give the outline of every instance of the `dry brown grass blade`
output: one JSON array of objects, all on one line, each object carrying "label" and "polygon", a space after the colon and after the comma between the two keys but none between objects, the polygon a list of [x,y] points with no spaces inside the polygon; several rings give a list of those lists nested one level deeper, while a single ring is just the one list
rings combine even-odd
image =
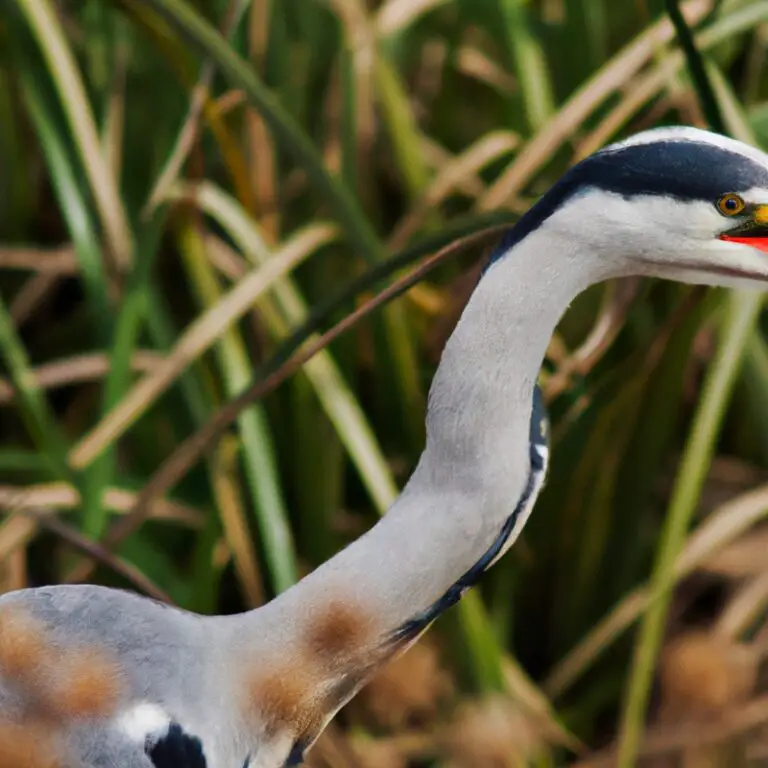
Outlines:
[{"label": "dry brown grass blade", "polygon": [[32,30],[40,43],[40,47],[60,97],[60,102],[71,127],[72,137],[93,193],[93,200],[102,222],[109,253],[119,274],[128,269],[132,261],[133,237],[115,180],[103,155],[92,110],[80,72],[54,7],[50,0],[24,0],[20,3]]},{"label": "dry brown grass blade", "polygon": [[[364,5],[356,0],[324,0],[325,4],[335,11],[343,25],[348,39],[348,48],[351,53],[354,97],[354,119],[357,155],[355,165],[358,170],[367,167],[370,161],[370,153],[376,138],[377,130],[376,96],[374,83],[376,60],[376,45],[375,32],[366,15]],[[358,183],[362,181],[358,173],[356,188],[365,190],[368,185]]]},{"label": "dry brown grass blade", "polygon": [[122,171],[125,124],[125,95],[127,72],[127,52],[125,44],[117,44],[115,52],[112,73],[112,87],[109,97],[106,116],[102,133],[102,151],[106,164],[119,189]]},{"label": "dry brown grass blade", "polygon": [[318,739],[308,751],[305,760],[306,768],[371,768],[360,761],[354,753],[348,741],[348,736],[335,721],[331,721],[323,731]]},{"label": "dry brown grass blade", "polygon": [[[585,120],[606,98],[619,89],[644,66],[661,46],[673,40],[674,30],[668,19],[665,17],[636,38],[606,66],[602,68],[579,89],[556,114],[554,118],[525,145],[507,170],[499,177],[478,202],[478,209],[482,211],[494,210],[505,206],[508,200],[515,198],[536,173],[559,148],[575,134]],[[694,24],[703,17],[711,7],[709,0],[690,0],[681,8],[689,24]]]},{"label": "dry brown grass blade", "polygon": [[570,386],[572,375],[584,376],[599,362],[608,350],[622,328],[628,311],[637,294],[640,278],[631,278],[612,282],[609,286],[600,312],[588,336],[576,350],[561,361],[556,370],[549,378],[544,389],[545,400],[549,403]]},{"label": "dry brown grass blade", "polygon": [[38,526],[34,521],[15,510],[14,516],[6,518],[0,525],[0,562],[5,562],[16,553],[27,546],[38,531]]},{"label": "dry brown grass blade", "polygon": [[[222,407],[200,430],[182,443],[157,471],[145,486],[130,513],[113,527],[104,541],[109,548],[116,546],[139,526],[146,516],[146,511],[156,498],[161,497],[183,477],[227,427],[236,420],[241,411],[252,403],[262,398],[299,370],[305,363],[365,317],[424,278],[430,271],[444,261],[471,247],[487,242],[507,228],[502,226],[490,228],[463,238],[440,250],[350,314],[324,334],[305,345],[278,369],[264,379],[256,382],[241,394]],[[87,563],[70,574],[70,579],[78,581],[85,579],[90,571]]]},{"label": "dry brown grass blade", "polygon": [[[174,147],[153,187],[141,215],[147,220],[156,208],[166,199],[170,190],[180,175],[183,166],[193,147],[199,132],[200,120],[209,97],[210,86],[215,72],[215,66],[210,62],[204,62],[198,81],[191,91],[190,102],[186,118],[178,135]],[[222,34],[227,38],[231,32],[239,0],[233,0],[228,9],[222,25]]]},{"label": "dry brown grass blade", "polygon": [[60,275],[49,273],[43,273],[31,276],[16,294],[9,308],[10,314],[17,329],[21,327],[34,313],[59,284]]},{"label": "dry brown grass blade", "polygon": [[[53,482],[26,486],[0,485],[0,509],[6,512],[29,508],[44,508],[48,510],[65,510],[77,508],[82,501],[75,487],[63,482]],[[177,523],[193,527],[202,525],[203,516],[199,510],[177,502],[157,498],[152,505],[150,516],[154,519]],[[125,514],[136,504],[137,494],[131,491],[113,487],[106,490],[103,499],[103,505],[114,513]]]},{"label": "dry brown grass blade", "polygon": [[370,25],[365,6],[360,0],[323,0],[324,4],[328,6],[339,18],[343,24],[353,44],[353,50],[362,43],[367,46],[373,45],[375,41],[373,36],[374,31]]},{"label": "dry brown grass blade", "polygon": [[466,76],[475,79],[505,95],[514,93],[517,85],[515,77],[485,53],[473,45],[463,45],[458,49],[456,64],[457,70]]},{"label": "dry brown grass blade", "polygon": [[92,561],[100,563],[127,580],[136,590],[158,601],[173,605],[175,604],[171,597],[151,581],[141,570],[105,549],[99,544],[89,540],[72,527],[67,525],[53,516],[38,512],[32,509],[28,509],[21,513],[33,523],[35,527],[49,530],[83,555],[87,557]]},{"label": "dry brown grass blade", "polygon": [[[732,542],[754,524],[768,515],[768,485],[764,485],[733,499],[711,514],[691,535],[676,564],[675,573],[677,581],[689,574],[726,545]],[[593,628],[555,667],[544,682],[542,689],[553,699],[559,697],[581,676],[607,646],[640,617],[650,601],[650,590],[644,586],[633,590]]]},{"label": "dry brown grass blade", "polygon": [[748,535],[730,545],[707,560],[701,567],[701,571],[731,580],[739,580],[759,576],[766,568],[766,559],[765,554],[768,549],[768,530],[763,525],[759,530],[753,531]]},{"label": "dry brown grass blade", "polygon": [[[706,294],[706,288],[702,286],[695,286],[690,290],[669,316],[653,340],[646,352],[641,365],[641,378],[646,378],[651,375],[661,361],[664,351],[671,336],[685,319],[704,298]],[[592,401],[594,393],[590,392],[578,398],[553,428],[552,435],[553,442],[558,442],[571,427]],[[555,353],[553,359],[558,359],[561,365],[567,358],[564,344],[556,333],[548,349],[548,354]]]},{"label": "dry brown grass blade", "polygon": [[[372,749],[383,754],[400,756],[407,766],[433,760],[440,754],[439,734],[429,730],[419,731],[413,731],[405,730],[373,741],[368,733],[352,732],[350,736],[350,742],[356,753],[363,755],[369,755]],[[390,768],[385,761],[382,768]],[[391,768],[402,768],[395,764]],[[372,768],[366,764],[365,768]]]},{"label": "dry brown grass blade", "polygon": [[210,116],[217,120],[223,120],[229,113],[242,106],[245,106],[248,102],[245,94],[242,90],[234,89],[226,92],[210,103]]},{"label": "dry brown grass blade", "polygon": [[763,615],[768,596],[768,570],[764,570],[761,574],[749,580],[730,597],[726,606],[718,618],[714,630],[719,635],[730,638],[738,638],[749,629],[751,625]]},{"label": "dry brown grass blade", "polygon": [[278,193],[275,182],[277,177],[274,144],[271,134],[263,118],[253,111],[248,111],[246,123],[249,149],[251,163],[254,199],[262,234],[271,246],[279,240],[281,224],[279,213]]},{"label": "dry brown grass blade", "polygon": [[379,7],[376,13],[375,22],[378,34],[382,36],[388,36],[397,34],[403,31],[420,17],[441,5],[446,4],[449,0],[388,0]]},{"label": "dry brown grass blade", "polygon": [[[713,745],[727,740],[768,722],[768,696],[760,696],[739,707],[735,707],[720,718],[704,721],[699,720],[672,726],[657,726],[649,729],[639,751],[639,758],[651,758],[676,753],[693,746]],[[613,746],[574,764],[574,768],[608,768],[616,765],[616,750]]]},{"label": "dry brown grass blade", "polygon": [[6,247],[0,248],[0,270],[27,270],[42,273],[49,273],[59,275],[71,275],[77,273],[79,268],[72,245],[65,245],[58,248],[48,250],[37,248],[28,248]]},{"label": "dry brown grass blade", "polygon": [[681,69],[684,63],[684,57],[679,52],[673,52],[664,58],[658,67],[637,77],[628,87],[623,97],[598,125],[579,142],[574,159],[580,160],[597,150],[605,144],[641,109],[665,88],[671,76]]},{"label": "dry brown grass blade", "polygon": [[270,287],[323,244],[332,241],[339,232],[332,224],[317,224],[309,227],[289,240],[265,265],[255,268],[215,304],[191,323],[172,349],[152,373],[134,385],[116,406],[83,438],[70,450],[69,461],[73,469],[84,469],[109,445],[119,438],[125,431],[176,379],[189,365],[215,343],[223,331],[243,316]]},{"label": "dry brown grass blade", "polygon": [[501,130],[486,134],[460,154],[441,166],[439,171],[413,207],[400,221],[389,238],[388,245],[391,252],[401,250],[418,230],[431,213],[450,195],[457,190],[467,175],[474,175],[503,155],[510,153],[516,148],[520,140],[519,136],[511,131]]},{"label": "dry brown grass blade", "polygon": [[[52,483],[35,486],[0,486],[0,508],[9,513],[0,525],[0,562],[5,562],[27,546],[38,532],[37,521],[23,514],[28,509],[44,510],[44,514],[53,514],[56,509],[71,509],[79,506],[81,501],[79,495],[75,489],[64,483]],[[149,513],[152,518],[167,520],[195,527],[202,525],[202,516],[198,511],[173,502],[161,500],[154,503]],[[104,505],[116,512],[124,513],[135,504],[136,494],[121,489],[109,488],[105,493],[103,499]]]},{"label": "dry brown grass blade", "polygon": [[242,587],[246,602],[251,609],[264,603],[264,595],[258,562],[246,518],[245,509],[238,480],[238,469],[237,457],[239,448],[237,438],[233,436],[225,436],[219,444],[213,464],[213,489],[226,540],[231,552],[237,574]]},{"label": "dry brown grass blade", "polygon": [[[439,144],[432,138],[426,135],[422,135],[420,145],[420,151],[426,163],[431,170],[435,171],[454,160],[454,156],[449,151]],[[468,172],[464,177],[456,180],[458,192],[470,198],[475,198],[480,196],[486,187],[485,183],[478,175]]]},{"label": "dry brown grass blade", "polygon": [[26,549],[18,549],[13,553],[4,561],[0,563],[0,594],[25,588],[28,586],[27,571],[28,558]]},{"label": "dry brown grass blade", "polygon": [[[86,353],[68,358],[44,364],[32,370],[36,386],[41,389],[49,389],[81,383],[96,381],[106,376],[110,367],[109,357],[104,353]],[[163,360],[162,356],[152,351],[137,351],[131,359],[131,370],[138,373],[151,373]],[[0,405],[12,402],[15,396],[12,384],[7,380],[0,378]]]},{"label": "dry brown grass blade", "polygon": [[515,702],[525,709],[528,715],[535,720],[549,741],[566,747],[577,754],[583,754],[586,750],[585,745],[579,741],[560,725],[556,719],[554,709],[550,701],[542,694],[541,690],[534,685],[525,676],[517,664],[512,664],[507,660],[502,661],[503,672],[508,689],[514,692]]},{"label": "dry brown grass blade", "polygon": [[171,154],[167,161],[150,194],[142,214],[144,220],[149,219],[152,213],[168,196],[168,192],[177,180],[184,164],[198,136],[200,118],[209,95],[210,82],[213,80],[214,68],[211,64],[206,64],[203,69],[200,79],[191,92],[190,104],[186,118],[182,126]]},{"label": "dry brown grass blade", "polygon": [[[348,169],[344,167],[344,155],[345,123],[346,107],[351,106],[346,98],[344,76],[345,63],[342,59],[335,67],[330,78],[323,103],[323,116],[327,126],[322,147],[323,163],[329,173],[336,175],[342,175],[347,171],[359,171],[357,166]],[[351,178],[354,188],[358,188],[359,178]]]},{"label": "dry brown grass blade", "polygon": [[[253,213],[258,217],[262,234],[271,246],[280,240],[281,221],[277,184],[278,173],[273,137],[263,117],[255,110],[249,109],[246,114],[246,133],[250,163],[253,197],[256,208]],[[272,3],[265,0],[254,0],[251,7],[248,30],[250,43],[249,49],[252,62],[259,71],[263,70],[268,48],[268,31],[270,27],[270,16]]]},{"label": "dry brown grass blade", "polygon": [[[621,99],[600,122],[597,127],[580,141],[574,159],[579,160],[594,152],[606,143],[639,111],[673,82],[675,77],[685,64],[685,58],[681,52],[675,51],[667,55],[651,70],[638,76],[627,86]],[[708,34],[702,33],[702,39]],[[749,137],[742,137],[747,141]]]}]

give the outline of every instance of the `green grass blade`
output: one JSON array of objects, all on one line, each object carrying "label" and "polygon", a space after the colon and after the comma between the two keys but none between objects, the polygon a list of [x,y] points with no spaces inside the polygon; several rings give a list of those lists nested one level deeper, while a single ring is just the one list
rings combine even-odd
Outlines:
[{"label": "green grass blade", "polygon": [[360,254],[374,263],[384,257],[384,249],[350,192],[340,180],[326,171],[320,154],[305,133],[276,97],[258,78],[253,69],[230,48],[221,34],[188,4],[177,0],[149,0],[149,5],[167,19],[199,48],[234,85],[242,89],[273,130],[275,135],[303,166],[319,194],[332,205],[340,222]]},{"label": "green grass blade", "polygon": [[[634,765],[641,740],[656,660],[661,647],[672,590],[675,581],[674,564],[684,545],[690,522],[697,507],[705,479],[715,451],[716,443],[732,391],[737,381],[746,348],[757,324],[765,300],[761,293],[732,291],[726,300],[720,331],[719,345],[706,376],[678,471],[672,496],[657,551],[651,583],[652,601],[640,627],[621,720],[619,751],[619,768],[630,768]],[[722,77],[715,78],[719,93],[718,114],[729,116],[728,127],[742,141],[754,143],[754,137]]]},{"label": "green grass blade", "polygon": [[555,99],[548,70],[547,60],[539,42],[532,30],[529,16],[530,5],[521,0],[502,0],[501,7],[515,72],[518,81],[526,119],[530,132],[534,133],[547,123],[555,113]]},{"label": "green grass blade", "polygon": [[[492,230],[511,223],[508,212],[496,212],[489,214],[460,218],[433,234],[419,240],[381,263],[370,268],[364,273],[313,306],[308,313],[304,322],[282,341],[269,363],[270,373],[286,360],[314,333],[320,330],[327,321],[351,302],[355,297],[378,287],[383,281],[416,262],[466,236],[476,234],[485,229]],[[501,237],[500,228],[496,236]]]},{"label": "green grass blade", "polygon": [[704,60],[695,43],[693,35],[680,9],[678,0],[666,0],[667,12],[675,28],[679,43],[684,52],[688,68],[692,78],[700,105],[711,129],[720,133],[724,133],[726,129],[722,114],[704,65]]},{"label": "green grass blade", "polygon": [[[223,37],[188,5],[178,0],[151,0],[149,4],[171,22],[206,55],[233,84],[242,89],[249,100],[259,111],[279,142],[289,150],[303,167],[318,193],[331,206],[351,243],[361,255],[373,264],[384,259],[385,249],[352,193],[339,178],[327,172],[319,153],[309,138],[276,97],[256,76],[255,72],[227,45]],[[404,414],[404,424],[419,423],[416,415],[422,411],[423,397],[417,373],[416,357],[411,332],[401,307],[395,304],[388,307],[384,315],[382,334],[382,352],[384,369],[392,372],[391,378]]]},{"label": "green grass blade", "polygon": [[67,464],[67,447],[63,437],[60,433],[55,418],[34,378],[26,351],[14,328],[12,319],[2,295],[0,295],[0,355],[4,361],[18,395],[18,407],[32,439],[45,458],[52,473],[61,479],[72,480],[72,473]]},{"label": "green grass blade", "polygon": [[718,349],[708,371],[681,462],[658,548],[651,585],[653,598],[641,625],[630,676],[622,719],[619,763],[620,768],[631,768],[634,764],[642,733],[650,687],[663,633],[674,580],[674,563],[682,547],[714,453],[716,441],[731,391],[737,378],[744,349],[754,329],[764,300],[762,294],[734,292],[726,299]]},{"label": "green grass blade", "polygon": [[380,47],[376,54],[376,82],[389,135],[393,148],[399,170],[402,176],[411,199],[415,200],[424,189],[429,181],[429,173],[424,161],[421,149],[421,134],[416,123],[409,100],[397,71],[391,61]]},{"label": "green grass blade", "polygon": [[[398,494],[390,470],[373,433],[361,408],[329,352],[324,350],[306,364],[304,370],[314,385],[317,395],[345,445],[375,505],[380,512],[384,512]],[[256,264],[263,264],[271,258],[271,253],[255,224],[234,199],[212,184],[198,186],[194,197],[198,204],[224,227],[245,255]],[[275,297],[282,319],[272,316],[272,331],[278,338],[287,334],[290,327],[303,323],[307,313],[306,305],[292,280],[284,277],[275,289]]]},{"label": "green grass blade", "polygon": [[[144,216],[149,216],[165,197],[168,189],[175,183],[189,154],[193,147],[195,132],[190,130],[190,124],[194,125],[199,119],[216,69],[207,61],[202,66],[197,88],[192,91],[189,107],[182,121],[182,125],[164,162],[154,182],[143,211]],[[224,31],[229,41],[250,7],[252,0],[240,0],[231,12],[225,23],[228,29]]]},{"label": "green grass blade", "polygon": [[[118,315],[110,358],[110,369],[105,383],[102,401],[102,413],[106,414],[119,402],[127,388],[130,375],[130,361],[137,344],[148,304],[148,286],[161,234],[160,229],[164,220],[163,211],[156,211],[142,233],[137,253],[141,255],[131,276],[130,284]],[[92,538],[99,538],[106,528],[108,520],[102,501],[103,490],[112,482],[116,464],[116,452],[113,444],[87,469],[83,503],[83,533]]]},{"label": "green grass blade", "polygon": [[[242,443],[244,472],[256,511],[256,517],[265,553],[265,560],[275,591],[284,591],[297,580],[298,570],[287,510],[284,502],[270,428],[263,407],[254,404],[240,413],[238,421]],[[222,293],[208,261],[203,243],[197,234],[188,225],[179,232],[181,250],[194,288],[204,306],[210,307],[220,300]],[[251,367],[243,340],[235,327],[231,326],[222,335],[215,349],[227,397],[232,398],[247,385],[251,378]]]},{"label": "green grass blade", "polygon": [[18,0],[18,4],[37,40],[53,81],[59,93],[62,108],[68,120],[73,140],[78,152],[82,166],[92,188],[95,206],[99,212],[112,255],[118,267],[124,268],[130,263],[132,256],[133,238],[117,187],[102,153],[100,140],[78,68],[56,14],[49,0]]},{"label": "green grass blade", "polygon": [[474,680],[482,692],[501,691],[506,688],[502,665],[502,651],[478,590],[470,590],[462,599],[458,606],[458,617],[464,639],[464,645],[467,650]]},{"label": "green grass blade", "polygon": [[76,167],[63,137],[65,133],[42,89],[34,64],[19,45],[16,50],[19,55],[22,95],[48,164],[51,181],[73,242],[89,301],[93,305],[94,318],[104,340],[108,337],[111,324],[111,316],[101,248],[91,215],[88,201],[78,182]]},{"label": "green grass blade", "polygon": [[34,476],[41,480],[50,478],[50,465],[44,456],[37,452],[20,449],[9,448],[0,450],[0,472],[14,473],[15,472],[27,472],[34,473]]}]

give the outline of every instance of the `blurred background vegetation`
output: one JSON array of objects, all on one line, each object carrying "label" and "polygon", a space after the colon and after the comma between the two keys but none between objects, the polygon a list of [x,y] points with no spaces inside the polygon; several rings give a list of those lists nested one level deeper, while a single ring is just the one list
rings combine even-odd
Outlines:
[{"label": "blurred background vegetation", "polygon": [[[472,240],[416,285],[326,346],[316,338],[438,249],[491,225],[513,222],[572,162],[613,139],[656,124],[721,124],[729,134],[768,148],[767,0],[689,0],[679,5],[657,0],[5,0],[0,28],[0,588],[88,580],[136,589],[200,612],[231,612],[258,606],[376,522],[406,479],[422,447],[425,397],[441,348],[473,286],[494,236]],[[572,306],[553,339],[541,378],[552,417],[553,462],[549,482],[520,541],[469,596],[340,714],[309,755],[315,767],[616,765],[695,766],[768,764],[768,696],[762,661],[768,650],[768,356],[760,296],[627,280],[593,288]],[[284,382],[233,411],[235,422],[214,434],[211,421],[224,404],[276,371]],[[714,98],[693,86],[680,42],[694,40]],[[322,349],[292,375],[285,361],[308,342]],[[201,429],[188,461],[165,463]]]}]

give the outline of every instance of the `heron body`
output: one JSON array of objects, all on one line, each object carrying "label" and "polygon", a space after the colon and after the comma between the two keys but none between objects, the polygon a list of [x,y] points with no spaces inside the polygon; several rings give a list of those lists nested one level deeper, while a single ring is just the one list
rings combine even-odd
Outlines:
[{"label": "heron body", "polygon": [[23,590],[0,597],[0,766],[12,768],[280,768],[295,765],[332,716],[388,659],[408,646],[506,551],[523,528],[543,481],[547,464],[546,415],[535,382],[552,332],[569,303],[589,285],[617,276],[644,275],[721,286],[761,286],[768,278],[768,156],[745,144],[692,128],[650,130],[601,151],[572,168],[501,240],[445,348],[429,394],[426,448],[400,497],[376,526],[272,602],[252,612],[226,617],[200,617],[125,592],[84,585]]}]

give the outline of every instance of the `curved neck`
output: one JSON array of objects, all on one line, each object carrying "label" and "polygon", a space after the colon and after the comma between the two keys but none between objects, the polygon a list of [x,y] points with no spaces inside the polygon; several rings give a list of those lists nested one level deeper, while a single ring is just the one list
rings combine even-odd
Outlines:
[{"label": "curved neck", "polygon": [[[567,306],[585,287],[610,276],[600,258],[541,228],[493,263],[478,284],[444,350],[429,396],[426,448],[400,497],[375,527],[271,603],[250,616],[261,650],[277,653],[294,665],[310,665],[320,701],[315,704],[329,716],[349,698],[393,648],[391,639],[408,626],[406,642],[424,627],[418,617],[434,618],[435,606],[468,571],[487,555],[528,486],[531,470],[529,434],[534,386],[551,334]],[[518,534],[524,519],[509,532],[507,546]],[[324,696],[331,688],[337,691],[329,700]]]}]

